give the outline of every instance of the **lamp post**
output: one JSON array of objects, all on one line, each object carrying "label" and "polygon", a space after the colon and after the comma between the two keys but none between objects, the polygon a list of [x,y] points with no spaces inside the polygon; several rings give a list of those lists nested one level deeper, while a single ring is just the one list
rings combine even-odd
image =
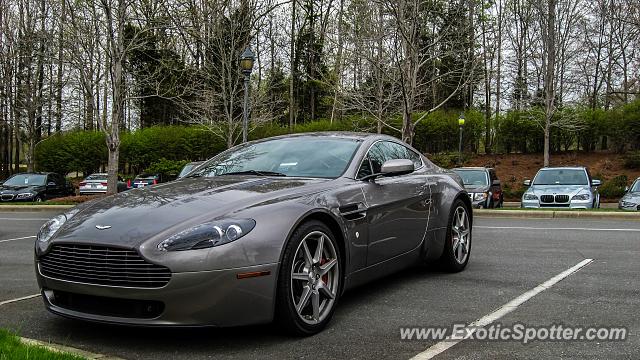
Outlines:
[{"label": "lamp post", "polygon": [[463,133],[463,129],[465,121],[465,118],[463,113],[461,113],[458,120],[459,128],[459,156],[458,163],[460,167],[462,164],[462,147]]},{"label": "lamp post", "polygon": [[242,72],[244,75],[244,95],[243,118],[243,127],[242,129],[243,143],[247,142],[248,126],[248,99],[249,85],[250,75],[252,71],[255,58],[254,54],[248,46],[242,54],[240,58],[240,65]]}]

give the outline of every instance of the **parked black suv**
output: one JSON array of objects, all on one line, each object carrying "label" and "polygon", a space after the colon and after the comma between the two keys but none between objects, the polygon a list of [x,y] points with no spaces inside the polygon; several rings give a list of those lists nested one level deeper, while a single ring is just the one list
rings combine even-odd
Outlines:
[{"label": "parked black suv", "polygon": [[462,178],[464,186],[468,193],[474,206],[478,208],[494,208],[503,206],[503,193],[500,180],[498,179],[494,168],[476,167],[464,167],[452,169],[455,172]]},{"label": "parked black suv", "polygon": [[51,198],[75,195],[75,190],[71,183],[65,179],[62,175],[55,173],[32,172],[30,173],[22,173],[16,174],[4,181],[0,187],[0,201],[5,202],[13,201],[40,202]]}]

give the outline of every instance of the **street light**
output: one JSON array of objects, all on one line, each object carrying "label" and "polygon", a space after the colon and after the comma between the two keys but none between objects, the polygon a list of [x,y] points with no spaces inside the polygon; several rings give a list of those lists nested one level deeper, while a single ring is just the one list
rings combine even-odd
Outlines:
[{"label": "street light", "polygon": [[240,58],[240,65],[242,72],[244,75],[244,96],[243,119],[243,143],[247,142],[248,126],[248,99],[249,85],[250,75],[252,71],[255,58],[254,54],[248,46],[242,54]]},{"label": "street light", "polygon": [[465,118],[463,113],[461,113],[458,120],[459,128],[459,160],[458,162],[460,167],[462,164],[462,147],[463,133],[463,129],[465,121]]}]

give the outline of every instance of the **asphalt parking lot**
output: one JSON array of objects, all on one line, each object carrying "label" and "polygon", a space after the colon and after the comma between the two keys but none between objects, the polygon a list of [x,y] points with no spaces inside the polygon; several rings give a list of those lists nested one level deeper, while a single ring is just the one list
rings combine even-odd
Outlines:
[{"label": "asphalt parking lot", "polygon": [[400,327],[450,326],[456,323],[468,324],[494,311],[515,298],[588,258],[594,261],[527,301],[497,321],[504,326],[517,323],[533,326],[548,326],[555,324],[580,327],[597,326],[626,327],[629,333],[623,342],[591,341],[518,343],[506,341],[497,342],[465,340],[438,355],[437,359],[568,358],[638,358],[640,349],[640,221],[624,221],[476,218],[473,236],[472,258],[467,269],[459,274],[445,274],[436,268],[413,268],[349,292],[342,298],[332,322],[323,333],[309,338],[289,338],[268,325],[228,329],[145,329],[110,326],[70,320],[48,314],[38,297],[7,303],[11,300],[38,294],[33,267],[33,240],[38,229],[54,212],[0,212],[0,327],[13,329],[23,336],[130,359],[182,358],[186,359],[309,358],[382,358],[409,359],[436,344],[435,340],[400,340]]}]

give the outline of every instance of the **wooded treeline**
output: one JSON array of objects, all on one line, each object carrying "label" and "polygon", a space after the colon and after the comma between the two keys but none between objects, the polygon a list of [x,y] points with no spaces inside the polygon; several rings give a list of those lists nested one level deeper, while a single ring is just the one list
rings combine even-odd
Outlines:
[{"label": "wooded treeline", "polygon": [[579,130],[581,123],[562,109],[579,107],[602,111],[632,102],[640,91],[640,4],[635,0],[325,0],[0,0],[0,176],[16,171],[22,162],[33,168],[35,145],[53,133],[75,129],[103,131],[109,148],[109,172],[116,176],[121,132],[162,124],[198,124],[230,147],[239,141],[242,115],[242,78],[237,59],[248,45],[257,56],[251,79],[251,124],[271,122],[290,126],[325,118],[331,122],[355,115],[367,118],[377,125],[369,130],[390,132],[411,143],[416,129],[435,110],[463,111],[476,108],[484,115],[483,151],[493,151],[497,121],[509,111],[537,114],[531,119],[548,137],[552,129]]}]

